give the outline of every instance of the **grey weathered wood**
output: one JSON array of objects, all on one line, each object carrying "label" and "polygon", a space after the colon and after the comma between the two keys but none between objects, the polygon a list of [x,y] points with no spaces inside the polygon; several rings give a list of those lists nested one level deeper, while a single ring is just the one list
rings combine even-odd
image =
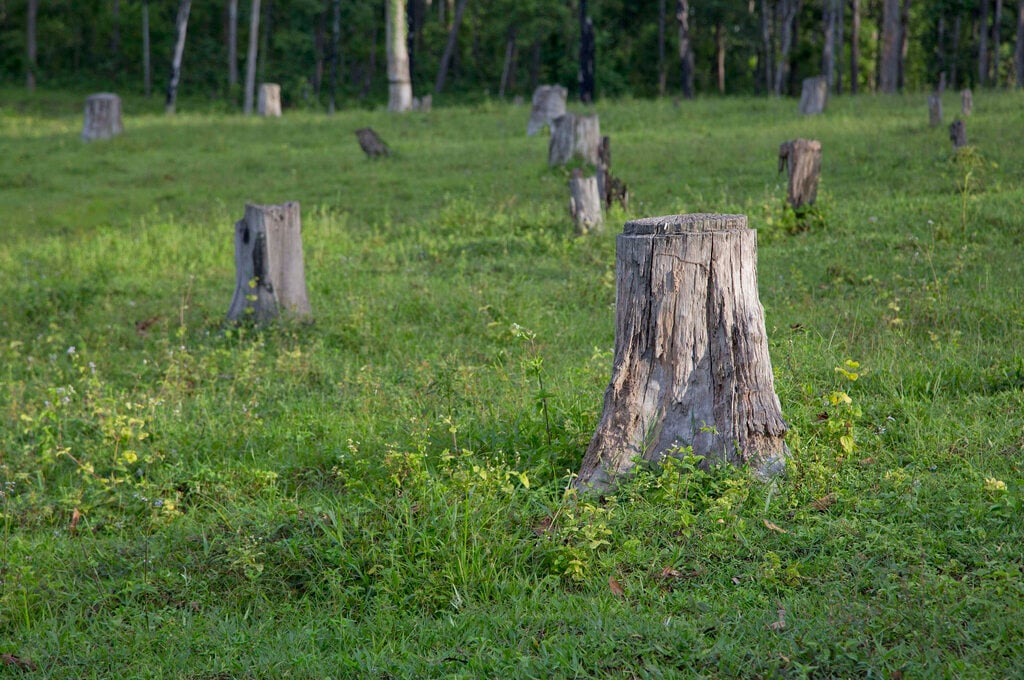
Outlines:
[{"label": "grey weathered wood", "polygon": [[88,97],[85,104],[83,129],[81,136],[84,141],[90,141],[98,139],[106,139],[121,134],[123,131],[121,99],[116,94],[108,93],[98,93]]},{"label": "grey weathered wood", "polygon": [[432,95],[428,94],[421,98],[417,97],[413,97],[412,104],[412,110],[427,113],[431,112],[432,108]]},{"label": "grey weathered wood", "polygon": [[537,88],[533,93],[531,113],[527,128],[527,134],[531,136],[535,135],[545,126],[550,126],[555,119],[565,114],[566,110],[567,89],[561,86],[549,86],[545,85]]},{"label": "grey weathered wood", "polygon": [[934,93],[928,96],[929,121],[930,127],[937,127],[943,124],[943,120],[942,101],[940,93]]},{"label": "grey weathered wood", "polygon": [[828,89],[828,79],[824,76],[817,76],[819,77],[807,78],[802,81],[802,86],[801,99],[799,107],[800,113],[804,115],[814,115],[823,113],[827,103]]},{"label": "grey weathered wood", "polygon": [[311,309],[306,288],[301,233],[300,203],[289,202],[281,205],[246,205],[244,218],[235,224],[236,289],[227,314],[227,321],[251,321],[263,325],[281,315],[296,319],[305,319],[311,316]]},{"label": "grey weathered wood", "polygon": [[970,116],[973,110],[973,97],[971,89],[963,89],[961,92],[961,115],[965,117]]},{"label": "grey weathered wood", "polygon": [[611,381],[605,393],[602,416],[585,455],[575,485],[582,490],[606,491],[639,460],[657,462],[690,449],[708,464],[724,462],[749,466],[762,478],[783,472],[788,451],[783,438],[787,429],[774,388],[763,313],[757,290],[756,233],[749,229],[744,215],[713,215],[699,214],[648,218],[627,222],[617,241],[617,289],[615,347]]},{"label": "grey weathered wood", "polygon": [[949,132],[950,140],[952,141],[954,151],[955,151],[967,145],[966,130],[966,126],[964,121],[957,119],[950,125]]},{"label": "grey weathered wood", "polygon": [[587,114],[585,115],[577,115],[574,133],[574,153],[588,163],[592,165],[598,165],[598,156],[601,140],[599,117],[595,114]]},{"label": "grey weathered wood", "polygon": [[593,232],[601,232],[603,228],[602,202],[599,194],[597,176],[584,177],[581,170],[576,168],[569,181],[570,198],[569,205],[569,212],[575,224],[577,234],[581,235]]},{"label": "grey weathered wood", "polygon": [[580,115],[566,113],[551,122],[551,136],[549,144],[549,166],[553,167],[566,164],[577,157],[592,165],[597,165],[601,138],[598,114]]},{"label": "grey weathered wood", "polygon": [[815,203],[821,168],[821,144],[818,140],[796,139],[781,143],[779,150],[778,171],[788,170],[788,181],[787,200],[794,209]]},{"label": "grey weathered wood", "polygon": [[279,84],[269,83],[262,83],[259,89],[257,110],[260,115],[266,117],[279,117],[282,115],[281,110],[281,89]]},{"label": "grey weathered wood", "polygon": [[390,155],[390,151],[388,147],[379,136],[372,128],[362,128],[355,131],[360,146],[366,155],[371,158]]}]

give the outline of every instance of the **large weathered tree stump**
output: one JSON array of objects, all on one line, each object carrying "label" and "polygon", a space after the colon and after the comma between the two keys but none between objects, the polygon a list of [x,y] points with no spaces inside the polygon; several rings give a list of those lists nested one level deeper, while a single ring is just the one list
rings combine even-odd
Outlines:
[{"label": "large weathered tree stump", "polygon": [[588,163],[596,166],[600,160],[598,156],[601,142],[599,119],[597,114],[581,115],[567,113],[553,120],[551,127],[551,136],[549,144],[549,167],[568,164],[574,157],[578,157]]},{"label": "large weathered tree stump", "polygon": [[280,205],[246,205],[244,218],[235,224],[236,289],[227,315],[227,321],[251,321],[263,325],[281,315],[295,319],[305,319],[312,315],[305,281],[301,231],[300,205],[296,201]]},{"label": "large weathered tree stump", "polygon": [[971,89],[963,89],[961,92],[961,115],[965,117],[970,116],[973,110],[973,97]]},{"label": "large weathered tree stump", "polygon": [[121,134],[123,130],[121,101],[118,95],[110,93],[98,93],[88,97],[85,104],[83,129],[82,136],[83,141],[92,141],[98,139],[106,139]]},{"label": "large weathered tree stump", "polygon": [[957,119],[950,125],[949,132],[950,139],[952,142],[954,152],[967,145],[966,130],[966,126],[964,121]]},{"label": "large weathered tree stump", "polygon": [[698,214],[648,218],[627,222],[617,241],[617,288],[615,349],[611,380],[605,394],[603,412],[574,484],[580,489],[605,491],[638,460],[657,462],[668,456],[691,452],[704,458],[704,464],[728,463],[749,466],[762,478],[783,472],[788,451],[783,438],[787,428],[774,389],[763,312],[758,296],[756,265],[756,232],[747,228],[746,216]]},{"label": "large weathered tree stump", "polygon": [[361,148],[368,157],[372,159],[390,155],[389,148],[372,128],[360,128],[355,131],[356,136]]},{"label": "large weathered tree stump", "polygon": [[569,212],[576,226],[576,235],[582,235],[592,232],[599,232],[603,230],[602,203],[598,186],[598,180],[596,176],[584,177],[581,170],[577,168],[573,172],[569,182],[570,197],[569,206]]},{"label": "large weathered tree stump", "polygon": [[281,92],[280,85],[272,83],[261,83],[258,98],[258,114],[265,117],[281,117]]},{"label": "large weathered tree stump", "polygon": [[550,126],[553,120],[566,113],[567,89],[561,86],[545,86],[537,87],[532,98],[532,108],[527,130],[529,137],[537,134],[545,125]]},{"label": "large weathered tree stump", "polygon": [[800,113],[804,115],[814,115],[823,113],[827,103],[828,91],[828,82],[825,76],[817,76],[819,77],[807,78],[802,81],[802,87],[801,98],[799,108]]},{"label": "large weathered tree stump", "polygon": [[929,123],[931,127],[937,127],[942,125],[943,120],[942,101],[940,93],[934,93],[928,96]]},{"label": "large weathered tree stump", "polygon": [[778,172],[788,169],[788,183],[787,200],[794,209],[815,203],[821,168],[821,144],[818,140],[796,139],[780,144]]}]

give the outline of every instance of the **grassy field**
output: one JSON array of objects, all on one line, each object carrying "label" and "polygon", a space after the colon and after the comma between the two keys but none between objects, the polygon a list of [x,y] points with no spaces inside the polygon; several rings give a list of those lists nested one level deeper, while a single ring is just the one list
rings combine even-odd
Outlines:
[{"label": "grassy field", "polygon": [[[564,493],[593,432],[612,365],[615,235],[628,215],[613,213],[605,233],[576,239],[567,214],[566,172],[546,168],[546,138],[524,136],[528,110],[495,102],[418,114],[289,112],[280,120],[249,119],[184,103],[172,119],[141,98],[125,100],[125,135],[91,145],[80,142],[82,96],[3,90],[0,94],[0,650],[0,675],[63,678],[691,678],[1018,678],[1024,676],[1024,264],[1024,94],[980,91],[967,124],[971,147],[953,156],[945,129],[929,129],[925,96],[838,98],[824,116],[801,119],[792,100],[720,99],[599,103],[602,131],[612,137],[613,169],[631,186],[633,217],[686,212],[743,212],[759,233],[759,275],[774,371],[793,456],[786,477],[766,486],[735,470],[700,471],[691,459],[637,476],[603,500]],[[307,277],[316,323],[256,329],[223,326],[234,285],[233,226],[246,203],[301,201]],[[817,218],[801,221],[784,209],[775,156],[780,142],[799,136],[821,139],[825,152]],[[372,125],[397,153],[376,163],[363,158],[352,131]]]}]

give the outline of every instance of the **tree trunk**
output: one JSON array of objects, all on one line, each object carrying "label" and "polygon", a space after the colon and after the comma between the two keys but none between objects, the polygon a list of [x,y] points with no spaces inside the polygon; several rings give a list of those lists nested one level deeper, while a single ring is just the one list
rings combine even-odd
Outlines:
[{"label": "tree trunk", "polygon": [[165,113],[170,114],[175,114],[177,93],[180,81],[181,68],[187,32],[187,26],[190,12],[191,0],[181,0],[176,18],[176,36],[165,105]]},{"label": "tree trunk", "polygon": [[262,28],[260,38],[260,44],[257,62],[257,83],[266,80],[267,65],[269,60],[272,34],[273,0],[267,0],[263,3],[262,10]]},{"label": "tree trunk", "polygon": [[666,0],[659,0],[658,13],[658,88],[659,96],[663,97],[666,93],[667,83],[666,42]]},{"label": "tree trunk", "polygon": [[569,206],[570,215],[575,223],[577,235],[584,235],[591,232],[600,233],[603,229],[603,219],[597,177],[583,177],[581,169],[577,168],[573,172],[569,182],[570,197]]},{"label": "tree trunk", "polygon": [[596,166],[599,162],[599,152],[601,140],[598,114],[578,115],[568,113],[557,118],[552,122],[549,146],[549,167],[568,164],[575,156],[587,163]]},{"label": "tree trunk", "polygon": [[120,0],[113,0],[112,9],[112,26],[111,49],[113,72],[115,79],[120,71],[120,49],[121,45],[120,24]]},{"label": "tree trunk", "polygon": [[457,44],[457,40],[458,32],[468,0],[461,0],[457,7],[439,69],[438,75],[435,86],[435,93],[441,93],[446,79],[448,70]]},{"label": "tree trunk", "polygon": [[843,65],[842,61],[844,45],[844,26],[845,0],[832,0],[836,19],[836,28],[834,42],[836,52],[835,61],[835,92],[842,95],[843,85]]},{"label": "tree trunk", "polygon": [[262,83],[260,86],[257,108],[259,115],[266,117],[281,117],[281,104],[280,85],[271,83]]},{"label": "tree trunk", "polygon": [[536,134],[546,125],[551,127],[554,120],[566,114],[567,89],[558,85],[550,86],[545,85],[535,89],[532,98],[532,105],[530,118],[528,122],[527,135],[532,136]]},{"label": "tree trunk", "polygon": [[796,139],[780,144],[778,171],[788,170],[788,180],[787,201],[795,210],[815,203],[821,168],[821,144],[818,140]]},{"label": "tree trunk", "polygon": [[255,94],[256,70],[258,54],[259,25],[261,4],[260,0],[251,0],[250,13],[250,23],[246,67],[246,75],[243,110],[245,115],[249,115],[253,113]]},{"label": "tree trunk", "polygon": [[148,0],[143,0],[141,9],[142,27],[143,67],[144,87],[144,93],[147,98],[151,96],[152,90],[151,56],[150,41],[149,18],[149,4]]},{"label": "tree trunk", "polygon": [[508,29],[504,61],[498,95],[500,98],[504,98],[510,82],[514,67],[517,29],[513,24]]},{"label": "tree trunk", "polygon": [[85,105],[83,130],[81,135],[83,140],[87,142],[99,139],[107,139],[120,134],[123,132],[121,99],[116,95],[108,93],[100,93],[88,97]]},{"label": "tree trunk", "polygon": [[899,57],[899,51],[901,35],[900,26],[900,9],[899,0],[883,0],[882,44],[880,55],[878,86],[882,93],[893,93],[897,91],[898,83]]},{"label": "tree trunk", "polygon": [[952,50],[952,55],[950,67],[950,86],[956,88],[958,84],[957,75],[957,67],[959,59],[960,40],[962,27],[961,18],[959,14],[955,17],[954,24]]},{"label": "tree trunk", "polygon": [[37,54],[37,34],[38,0],[28,0],[26,11],[26,56],[27,60],[26,75],[26,83],[27,89],[31,92],[35,90],[36,86]]},{"label": "tree trunk", "polygon": [[826,79],[828,91],[833,91],[836,67],[835,57],[836,17],[837,10],[834,0],[823,0],[823,20],[822,73]]},{"label": "tree trunk", "polygon": [[973,100],[972,91],[969,89],[963,89],[961,92],[961,115],[965,117],[969,117],[973,110]]},{"label": "tree trunk", "polygon": [[860,0],[852,0],[851,26],[850,47],[851,54],[850,69],[850,90],[851,94],[857,94],[859,87],[859,61],[860,53],[859,46],[861,21],[860,8]]},{"label": "tree trunk", "polygon": [[765,93],[773,92],[774,72],[773,64],[775,51],[771,28],[772,26],[772,5],[766,0],[761,0],[761,32],[762,48],[764,57],[763,74]]},{"label": "tree trunk", "polygon": [[776,66],[776,75],[774,89],[776,96],[781,96],[783,88],[789,77],[790,65],[790,55],[792,47],[794,26],[800,4],[799,0],[782,0],[779,6],[780,12],[780,53]]},{"label": "tree trunk", "polygon": [[312,87],[314,98],[318,101],[322,89],[325,66],[328,57],[327,52],[327,39],[326,34],[327,8],[323,12],[317,12],[313,34],[315,61],[312,83]]},{"label": "tree trunk", "polygon": [[328,113],[332,114],[336,111],[337,88],[339,75],[340,45],[340,30],[341,0],[333,0],[332,32],[331,77],[330,92]]},{"label": "tree trunk", "polygon": [[1015,46],[1015,66],[1016,84],[1018,88],[1024,87],[1024,0],[1018,0],[1017,15],[1016,43]]},{"label": "tree trunk", "polygon": [[978,84],[982,86],[986,85],[988,80],[988,67],[989,63],[988,48],[988,25],[989,5],[992,0],[981,0],[980,8],[979,29],[978,66]]},{"label": "tree trunk", "polygon": [[756,233],[748,228],[745,215],[701,215],[649,218],[627,222],[617,241],[617,289],[615,348],[611,381],[605,393],[603,412],[573,485],[582,490],[605,492],[632,469],[637,459],[658,463],[668,456],[701,455],[704,466],[725,462],[750,466],[759,477],[767,478],[783,472],[788,451],[783,439],[787,427],[774,389],[763,311],[757,294]]},{"label": "tree trunk", "polygon": [[1003,0],[996,0],[992,28],[992,56],[991,61],[992,81],[998,88],[1000,81],[1000,47],[1002,14]]},{"label": "tree trunk", "polygon": [[679,23],[678,33],[679,39],[680,74],[681,90],[682,96],[687,99],[694,99],[694,55],[689,26],[689,0],[678,0],[676,17]]},{"label": "tree trunk", "polygon": [[950,126],[950,138],[953,144],[953,148],[954,152],[967,145],[966,132],[966,126],[964,121],[960,120],[955,120]]},{"label": "tree trunk", "polygon": [[589,16],[586,16],[587,8],[586,0],[580,0],[579,10],[580,26],[579,67],[578,78],[580,101],[585,104],[593,103],[595,96],[595,68],[596,46],[593,24]]},{"label": "tree trunk", "polygon": [[229,90],[233,90],[238,84],[237,44],[238,26],[238,0],[229,0],[228,7],[228,34],[227,38],[228,64],[228,82]]},{"label": "tree trunk", "polygon": [[726,74],[725,70],[726,54],[726,39],[724,27],[721,21],[715,23],[716,66],[716,77],[717,87],[720,94],[725,94],[726,84]]},{"label": "tree trunk", "polygon": [[246,205],[244,218],[235,224],[236,289],[226,318],[229,322],[248,321],[264,324],[283,314],[294,319],[305,319],[312,315],[305,281],[301,231],[301,216],[299,202],[289,202],[281,205]]},{"label": "tree trunk", "polygon": [[829,89],[827,80],[825,76],[818,76],[818,77],[803,79],[802,85],[801,100],[799,106],[799,112],[803,115],[814,115],[823,113],[827,103],[828,93]]},{"label": "tree trunk", "polygon": [[941,94],[935,93],[928,97],[929,121],[929,125],[932,127],[942,126],[943,118]]},{"label": "tree trunk", "polygon": [[909,44],[909,33],[910,27],[909,16],[911,0],[902,0],[900,19],[900,43],[897,78],[897,87],[899,91],[903,91],[905,84],[905,75]]}]

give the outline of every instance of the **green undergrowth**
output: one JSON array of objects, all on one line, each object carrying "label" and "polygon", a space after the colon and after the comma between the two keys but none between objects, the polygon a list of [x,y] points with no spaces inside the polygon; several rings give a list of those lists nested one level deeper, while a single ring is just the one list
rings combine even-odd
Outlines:
[{"label": "green undergrowth", "polygon": [[[566,172],[546,167],[546,137],[525,137],[526,108],[491,102],[400,117],[372,111],[288,112],[281,120],[248,119],[198,107],[167,119],[142,100],[127,100],[124,136],[83,145],[77,96],[4,92],[0,114],[0,423],[0,643],[0,674],[61,678],[752,677],[1019,677],[1024,667],[1022,465],[1024,449],[1024,314],[1021,310],[1024,155],[1009,143],[1024,122],[1022,94],[978,92],[965,150],[953,155],[943,129],[931,129],[921,96],[838,98],[820,118],[799,119],[789,100],[705,99],[690,103],[624,101],[599,104],[602,131],[612,137],[613,171],[631,187],[631,214],[612,212],[605,233],[576,238],[566,210]],[[639,472],[607,497],[579,497],[567,490],[598,421],[614,343],[615,234],[630,216],[704,211],[745,213],[759,234],[759,287],[791,456],[786,476],[765,485],[739,469],[701,469],[693,457]],[[302,203],[306,275],[315,321],[260,329],[223,325],[234,287],[233,226],[246,203]],[[777,145],[799,135],[823,141],[823,176],[818,205],[799,214],[783,207]],[[377,162],[363,158],[352,131],[371,124],[396,153]]]}]

